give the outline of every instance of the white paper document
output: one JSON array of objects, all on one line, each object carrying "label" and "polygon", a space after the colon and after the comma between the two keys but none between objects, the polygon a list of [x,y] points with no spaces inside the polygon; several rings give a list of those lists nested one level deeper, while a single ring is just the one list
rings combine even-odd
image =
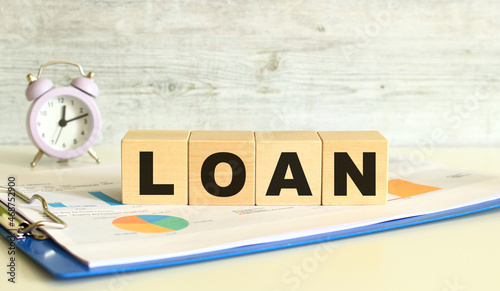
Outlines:
[{"label": "white paper document", "polygon": [[[95,166],[24,174],[16,176],[16,188],[30,196],[36,193],[44,197],[49,205],[49,209],[69,225],[65,230],[46,229],[47,233],[61,246],[91,268],[111,265],[124,264],[171,258],[262,243],[278,241],[358,227],[396,219],[437,212],[500,198],[500,178],[493,175],[452,169],[428,163],[413,169],[412,173],[403,176],[396,173],[402,160],[398,158],[391,158],[389,164],[389,188],[388,203],[384,205],[354,206],[207,206],[121,205],[120,165]],[[39,202],[28,205],[18,199],[16,207],[32,220],[44,219]],[[0,193],[0,199],[5,200],[8,194]]]}]

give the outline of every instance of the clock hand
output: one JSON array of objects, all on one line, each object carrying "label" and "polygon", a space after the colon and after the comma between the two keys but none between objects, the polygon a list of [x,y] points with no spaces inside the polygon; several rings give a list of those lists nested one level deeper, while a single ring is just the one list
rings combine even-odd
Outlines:
[{"label": "clock hand", "polygon": [[61,134],[63,127],[60,127],[60,130],[56,139],[54,145],[58,143],[57,142]]},{"label": "clock hand", "polygon": [[65,104],[62,108],[62,116],[58,123],[61,128],[66,126],[67,121],[65,119],[66,112],[66,108]]},{"label": "clock hand", "polygon": [[62,130],[66,125],[66,123],[67,123],[65,119],[66,112],[66,108],[65,104],[62,108],[62,115],[61,119],[58,123],[60,127],[60,129],[57,137],[54,143],[55,144],[57,144],[59,138],[61,134]]},{"label": "clock hand", "polygon": [[78,116],[69,120],[65,120],[65,114],[66,106],[63,106],[63,109],[62,118],[59,122],[60,130],[54,144],[57,144],[57,142],[61,134],[62,130],[67,124],[67,123],[84,117],[88,116],[88,113]]},{"label": "clock hand", "polygon": [[88,113],[81,115],[66,121],[66,123],[79,119],[84,117],[88,116]]}]

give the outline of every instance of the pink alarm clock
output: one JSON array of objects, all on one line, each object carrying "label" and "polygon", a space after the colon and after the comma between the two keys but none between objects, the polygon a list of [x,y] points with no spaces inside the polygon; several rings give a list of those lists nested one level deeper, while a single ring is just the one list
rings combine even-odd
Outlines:
[{"label": "pink alarm clock", "polygon": [[[82,67],[77,63],[66,61],[54,61],[40,66],[37,78],[30,74],[26,77],[30,83],[26,90],[27,101],[33,101],[27,115],[27,128],[30,139],[39,150],[30,166],[34,167],[44,154],[61,159],[71,159],[82,155],[87,152],[100,164],[100,160],[92,149],[99,136],[101,127],[101,119],[99,110],[94,100],[98,95],[98,85],[93,81],[94,73],[85,74]],[[81,75],[71,82],[71,86],[54,88],[53,82],[45,78],[40,78],[43,68],[55,64],[70,64],[78,67]]]}]

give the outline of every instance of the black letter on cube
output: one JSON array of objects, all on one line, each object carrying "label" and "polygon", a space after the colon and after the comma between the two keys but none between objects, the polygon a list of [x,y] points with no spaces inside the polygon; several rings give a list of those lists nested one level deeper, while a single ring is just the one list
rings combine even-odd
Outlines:
[{"label": "black letter on cube", "polygon": [[[282,188],[295,188],[299,196],[313,196],[309,186],[302,167],[296,152],[282,152],[279,159],[269,186],[265,196],[279,196]],[[285,179],[286,173],[289,166],[293,179]]]},{"label": "black letter on cube", "polygon": [[363,196],[376,196],[376,152],[367,152],[363,153],[363,173],[362,175],[350,157],[347,152],[336,152],[334,155],[334,196],[347,196],[347,173],[349,175]]},{"label": "black letter on cube", "polygon": [[140,157],[139,161],[140,167],[140,195],[174,195],[174,184],[153,184],[153,152],[140,152]]},{"label": "black letter on cube", "polygon": [[[246,171],[244,163],[238,156],[232,153],[224,152],[218,152],[220,153],[215,153],[209,156],[204,162],[201,169],[201,182],[206,191],[211,194],[218,197],[229,197],[238,194],[244,186],[246,178]],[[215,179],[215,168],[220,163],[226,163],[230,165],[232,169],[232,178],[231,183],[225,187],[218,186]]]}]

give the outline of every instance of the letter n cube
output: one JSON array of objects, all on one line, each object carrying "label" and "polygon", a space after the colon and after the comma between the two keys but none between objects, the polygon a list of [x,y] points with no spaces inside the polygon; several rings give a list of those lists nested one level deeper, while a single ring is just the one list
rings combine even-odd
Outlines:
[{"label": "letter n cube", "polygon": [[375,204],[385,204],[387,200],[387,167],[388,143],[384,136],[376,131],[330,131],[326,132],[318,132],[323,142],[323,172],[322,205],[352,205]]}]

